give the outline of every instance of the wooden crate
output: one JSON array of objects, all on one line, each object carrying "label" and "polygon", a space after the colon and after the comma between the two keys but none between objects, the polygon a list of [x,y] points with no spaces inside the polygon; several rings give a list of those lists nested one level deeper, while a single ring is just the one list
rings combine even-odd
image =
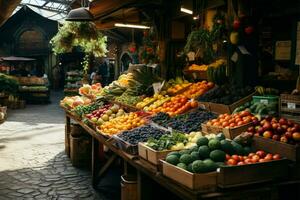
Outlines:
[{"label": "wooden crate", "polygon": [[233,139],[240,134],[248,129],[248,127],[252,126],[253,123],[251,122],[252,123],[244,124],[244,125],[233,128],[225,128],[213,126],[207,126],[206,124],[202,124],[201,126],[202,128],[202,132],[207,133],[207,134],[212,133],[216,134],[221,132],[224,133],[225,137],[229,139]]},{"label": "wooden crate", "polygon": [[173,152],[173,150],[157,151],[147,146],[143,143],[139,143],[138,148],[138,153],[140,157],[146,160],[155,165],[158,165],[162,163],[159,160],[165,159],[168,153]]},{"label": "wooden crate", "polygon": [[184,72],[183,70],[184,74],[190,78],[194,79],[207,80],[207,71],[191,70],[184,70]]},{"label": "wooden crate", "polygon": [[134,155],[138,155],[138,145],[134,145],[129,143],[126,141],[125,141],[116,135],[111,136],[115,139],[117,147],[122,150],[126,152],[127,153]]},{"label": "wooden crate", "polygon": [[281,156],[293,161],[300,161],[300,146],[296,145],[292,145],[290,144],[284,143],[270,139],[258,136],[254,136],[253,139],[253,147],[256,149],[261,149],[271,153],[280,153]]},{"label": "wooden crate", "polygon": [[206,110],[210,111],[210,103],[208,102],[198,102],[199,107]]},{"label": "wooden crate", "polygon": [[210,111],[213,112],[220,114],[228,113],[231,114],[234,110],[236,108],[252,100],[252,96],[256,94],[256,92],[255,92],[251,94],[230,105],[221,104],[215,103],[209,103]]},{"label": "wooden crate", "polygon": [[298,123],[300,123],[300,95],[281,94],[280,99],[280,116],[294,121]]},{"label": "wooden crate", "polygon": [[248,185],[272,181],[287,178],[288,176],[288,159],[282,159],[280,160],[275,160],[267,162],[250,164],[244,165],[229,166],[225,166],[220,168],[217,174],[217,182],[219,187],[224,188],[238,187]]},{"label": "wooden crate", "polygon": [[192,173],[170,164],[162,160],[161,161],[162,163],[163,175],[187,187],[193,190],[201,191],[202,192],[211,192],[216,190],[217,182],[217,172],[203,173]]}]

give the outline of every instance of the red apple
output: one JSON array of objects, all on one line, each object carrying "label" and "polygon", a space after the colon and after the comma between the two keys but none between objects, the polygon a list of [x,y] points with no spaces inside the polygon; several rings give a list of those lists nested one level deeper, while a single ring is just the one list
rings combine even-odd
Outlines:
[{"label": "red apple", "polygon": [[272,134],[273,135],[271,131],[266,131],[263,133],[263,137],[268,138],[272,138]]},{"label": "red apple", "polygon": [[274,116],[271,121],[272,122],[277,123],[278,121]]},{"label": "red apple", "polygon": [[234,30],[238,30],[240,27],[240,23],[241,25],[240,20],[236,19],[237,20],[234,20],[233,24],[233,28]]},{"label": "red apple", "polygon": [[277,127],[277,133],[282,134],[284,130],[283,131],[282,127]]},{"label": "red apple", "polygon": [[264,151],[260,150],[256,152],[256,156],[257,154],[260,158],[264,158],[266,155],[266,153]]},{"label": "red apple", "polygon": [[300,131],[300,125],[298,124],[294,124],[295,131]]},{"label": "red apple", "polygon": [[286,125],[281,125],[281,128],[285,131],[287,131],[288,126]]},{"label": "red apple", "polygon": [[254,136],[260,136],[260,134],[259,133],[255,133]]},{"label": "red apple", "polygon": [[288,126],[290,127],[294,126],[294,123],[290,120],[288,120],[287,123]]},{"label": "red apple", "polygon": [[281,142],[287,143],[288,141],[289,140],[285,137],[287,136],[281,136],[280,141]]},{"label": "red apple", "polygon": [[274,154],[273,156],[273,160],[279,160],[281,158],[279,154]]},{"label": "red apple", "polygon": [[292,134],[292,138],[296,141],[298,141],[296,142],[300,141],[300,132],[295,132]]},{"label": "red apple", "polygon": [[278,130],[277,129],[279,125],[276,123],[272,123],[272,127],[274,130]]},{"label": "red apple", "polygon": [[254,128],[255,127],[251,126],[249,127],[248,127],[247,131],[253,133],[254,132]]},{"label": "red apple", "polygon": [[271,123],[267,122],[263,125],[264,130],[270,130],[272,128]]},{"label": "red apple", "polygon": [[293,137],[293,133],[289,131],[285,132],[284,136],[288,139],[291,139]]},{"label": "red apple", "polygon": [[272,139],[278,141],[280,140],[280,136],[276,134],[272,136]]},{"label": "red apple", "polygon": [[286,125],[287,124],[287,120],[285,118],[281,118],[279,121],[280,124],[282,125]]},{"label": "red apple", "polygon": [[260,134],[263,134],[264,130],[263,127],[261,127],[256,131]]}]

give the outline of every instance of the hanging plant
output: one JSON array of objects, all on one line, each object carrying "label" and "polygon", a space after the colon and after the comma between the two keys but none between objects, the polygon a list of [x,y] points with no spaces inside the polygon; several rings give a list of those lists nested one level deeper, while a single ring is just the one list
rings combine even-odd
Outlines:
[{"label": "hanging plant", "polygon": [[[50,42],[52,46],[52,50],[53,50],[55,54],[59,54],[72,52],[74,47],[78,47],[88,55],[93,55],[96,57],[104,57],[107,52],[107,37],[102,34],[96,27],[94,23],[90,22],[66,22],[61,28],[60,26],[58,33],[52,38]],[[85,69],[83,71],[87,73],[88,60],[85,59],[84,64]]]},{"label": "hanging plant", "polygon": [[147,64],[152,63],[150,64],[156,63],[159,61],[159,57],[157,54],[157,46],[153,40],[154,37],[152,33],[148,31],[144,31],[143,41],[143,45],[140,50],[140,55],[139,55],[143,63]]}]

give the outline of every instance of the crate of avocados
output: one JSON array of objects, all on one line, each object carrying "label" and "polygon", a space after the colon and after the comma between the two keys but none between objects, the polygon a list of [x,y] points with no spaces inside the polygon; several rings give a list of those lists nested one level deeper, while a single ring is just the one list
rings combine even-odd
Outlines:
[{"label": "crate of avocados", "polygon": [[162,160],[161,159],[162,165],[162,171],[163,175],[187,187],[190,189],[199,191],[204,192],[211,192],[216,191],[217,185],[217,172],[201,173],[192,173],[176,166],[170,164]]},{"label": "crate of avocados", "polygon": [[234,110],[236,108],[252,100],[252,96],[253,96],[257,93],[255,92],[251,94],[230,105],[221,104],[217,103],[213,103],[211,102],[209,103],[210,111],[213,112],[220,114],[228,113],[231,114]]},{"label": "crate of avocados", "polygon": [[281,117],[284,117],[288,119],[292,120],[298,123],[300,123],[300,95],[281,94],[280,99],[280,113]]},{"label": "crate of avocados", "polygon": [[237,187],[254,184],[272,181],[281,180],[288,177],[288,159],[281,159],[279,160],[272,160],[272,161],[242,165],[228,166],[223,166],[219,168],[217,175],[217,183],[220,188],[228,188]]},{"label": "crate of avocados", "polygon": [[249,127],[253,125],[253,123],[251,122],[237,127],[231,128],[225,128],[214,126],[209,126],[203,123],[201,126],[202,128],[202,132],[209,134],[212,133],[216,134],[222,132],[224,133],[225,137],[229,139],[233,139],[237,136],[241,134],[242,132],[246,131]]},{"label": "crate of avocados", "polygon": [[166,158],[167,154],[175,150],[171,150],[157,151],[149,147],[143,143],[139,143],[138,146],[138,153],[140,157],[146,160],[155,165],[159,165],[161,164],[159,160],[164,159]]},{"label": "crate of avocados", "polygon": [[259,136],[254,136],[253,139],[253,147],[257,149],[262,149],[271,153],[281,152],[280,153],[280,155],[290,160],[298,162],[300,161],[300,146],[281,142]]}]

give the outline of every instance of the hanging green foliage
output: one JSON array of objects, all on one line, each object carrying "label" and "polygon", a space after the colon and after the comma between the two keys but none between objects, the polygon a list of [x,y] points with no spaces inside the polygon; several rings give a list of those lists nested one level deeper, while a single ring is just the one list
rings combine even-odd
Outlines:
[{"label": "hanging green foliage", "polygon": [[19,86],[18,82],[14,79],[11,77],[4,74],[0,73],[0,92],[2,92],[10,94],[16,94],[18,90]]},{"label": "hanging green foliage", "polygon": [[102,34],[96,27],[94,23],[90,22],[65,22],[63,26],[59,28],[58,33],[51,39],[50,43],[52,44],[52,48],[55,54],[58,54],[71,52],[74,47],[78,46],[87,54],[92,54],[96,57],[104,57],[107,52],[107,37]]}]

